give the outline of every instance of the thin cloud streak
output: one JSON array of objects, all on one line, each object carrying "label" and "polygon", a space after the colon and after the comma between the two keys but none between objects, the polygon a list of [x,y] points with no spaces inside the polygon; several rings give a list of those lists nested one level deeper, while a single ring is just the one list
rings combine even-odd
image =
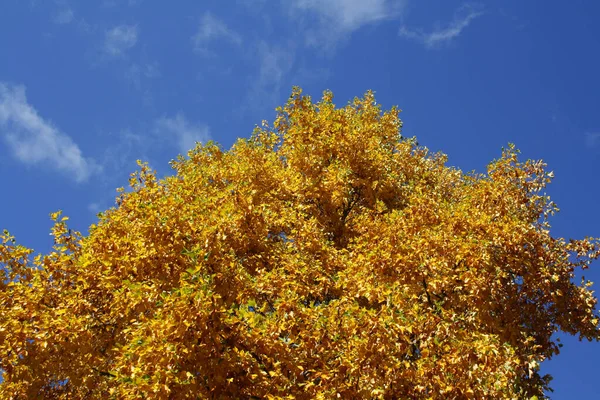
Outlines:
[{"label": "thin cloud streak", "polygon": [[38,113],[27,101],[25,87],[21,85],[14,85],[0,82],[0,134],[9,146],[16,158],[24,164],[33,165],[47,165],[72,177],[78,182],[85,182],[92,174],[102,171],[93,159],[84,158],[80,149],[69,136],[65,134],[52,124],[40,117]]},{"label": "thin cloud streak", "polygon": [[586,134],[585,132],[585,144],[587,148],[592,149],[596,148],[600,146],[600,133],[591,133],[587,132]]},{"label": "thin cloud streak", "polygon": [[74,14],[73,10],[69,8],[65,8],[58,12],[53,19],[54,23],[61,25],[68,24],[72,22],[74,18]]},{"label": "thin cloud streak", "polygon": [[138,34],[139,34],[137,25],[119,25],[105,32],[104,52],[110,56],[116,57],[124,55],[126,51],[135,46],[138,40]]},{"label": "thin cloud streak", "polygon": [[161,139],[166,140],[172,143],[174,137],[177,147],[181,154],[187,154],[188,151],[194,148],[197,142],[206,143],[210,138],[210,131],[209,127],[203,124],[195,124],[190,122],[181,112],[172,117],[162,117],[155,122],[155,131],[159,134]]},{"label": "thin cloud streak", "polygon": [[329,1],[315,0],[293,0],[292,5],[299,10],[308,11],[313,12],[328,22],[333,22],[336,29],[346,31],[353,31],[364,25],[392,17],[394,14],[394,2],[387,0],[333,0]]},{"label": "thin cloud streak", "polygon": [[195,50],[204,53],[208,53],[208,43],[218,39],[222,39],[239,46],[242,42],[242,39],[240,35],[231,29],[222,21],[207,11],[202,17],[196,33],[191,39]]},{"label": "thin cloud streak", "polygon": [[317,18],[319,23],[318,29],[306,29],[307,35],[306,39],[308,44],[317,47],[333,47],[342,39],[364,26],[396,18],[401,14],[406,4],[406,0],[331,0],[327,1],[319,0],[294,0],[290,2],[291,14],[301,19],[307,13]]},{"label": "thin cloud streak", "polygon": [[[422,43],[428,48],[432,48],[437,47],[458,37],[471,23],[475,19],[484,14],[483,12],[475,10],[472,6],[463,6],[459,11],[454,19],[447,27],[427,33],[417,30],[411,30],[403,26],[399,31],[399,36],[415,40]],[[466,15],[458,16],[465,12],[466,10]]]},{"label": "thin cloud streak", "polygon": [[287,85],[290,73],[294,66],[296,55],[292,45],[272,45],[264,41],[259,41],[253,49],[255,56],[252,61],[256,62],[256,73],[249,75],[248,88],[245,104],[245,111],[250,110],[256,112],[265,108],[270,109],[276,105],[283,85]]}]

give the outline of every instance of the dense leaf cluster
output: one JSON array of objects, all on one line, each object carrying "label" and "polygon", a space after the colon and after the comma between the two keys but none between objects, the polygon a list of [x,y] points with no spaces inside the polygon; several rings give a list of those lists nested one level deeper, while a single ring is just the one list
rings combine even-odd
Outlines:
[{"label": "dense leaf cluster", "polygon": [[0,264],[4,275],[0,287],[0,365],[5,374],[0,389],[1,398],[364,398],[399,399],[518,398],[543,397],[550,378],[538,375],[539,363],[559,352],[552,335],[559,330],[590,339],[599,339],[597,305],[587,282],[572,284],[575,267],[586,267],[598,254],[597,240],[568,241],[551,236],[547,219],[557,208],[541,191],[551,178],[542,162],[520,162],[512,145],[481,175],[467,174],[445,165],[445,156],[431,153],[400,135],[401,122],[396,108],[382,113],[371,92],[338,109],[328,91],[316,105],[296,88],[271,128],[266,122],[248,140],[240,140],[227,152],[212,143],[200,145],[172,163],[175,174],[159,181],[145,163],[131,178],[131,191],[120,191],[116,206],[102,214],[86,238],[70,230],[60,213],[53,214],[55,247],[52,253],[33,257],[31,250],[18,245],[7,231],[0,238]]}]

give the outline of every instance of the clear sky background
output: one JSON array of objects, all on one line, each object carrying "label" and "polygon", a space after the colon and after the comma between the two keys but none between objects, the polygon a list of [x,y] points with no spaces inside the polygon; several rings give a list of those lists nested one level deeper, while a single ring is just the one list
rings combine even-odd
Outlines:
[{"label": "clear sky background", "polygon": [[[213,139],[227,149],[238,137],[249,137],[253,127],[264,119],[272,121],[275,107],[284,103],[296,84],[317,100],[324,89],[331,89],[339,106],[371,89],[385,109],[397,104],[403,110],[404,136],[416,136],[420,144],[449,155],[449,163],[462,169],[484,172],[488,162],[500,155],[502,147],[514,141],[524,158],[544,159],[557,176],[548,191],[562,210],[552,221],[554,235],[567,237],[600,236],[599,196],[600,130],[600,1],[509,0],[472,3],[450,0],[182,0],[176,1],[136,0],[0,0],[0,171],[3,186],[0,198],[0,229],[7,228],[20,243],[45,253],[51,246],[49,213],[61,209],[71,217],[71,226],[83,232],[96,220],[96,213],[113,205],[117,187],[125,186],[138,158],[148,161],[162,175],[170,174],[168,161],[192,148],[195,142]],[[565,336],[562,354],[543,365],[543,371],[554,374],[555,399],[598,398],[600,343],[587,343]],[[599,263],[584,275],[600,283]]]}]

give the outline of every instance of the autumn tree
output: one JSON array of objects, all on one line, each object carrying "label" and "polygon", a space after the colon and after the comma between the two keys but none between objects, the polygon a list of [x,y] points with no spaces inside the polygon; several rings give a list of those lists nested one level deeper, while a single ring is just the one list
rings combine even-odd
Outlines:
[{"label": "autumn tree", "polygon": [[554,334],[560,330],[590,340],[599,339],[598,315],[589,282],[573,283],[577,268],[586,268],[600,253],[597,239],[567,240],[550,235],[548,218],[558,209],[542,191],[552,176],[541,161],[520,161],[512,145],[481,174],[467,174],[446,165],[444,154],[433,154],[402,135],[398,108],[383,112],[370,92],[337,109],[329,91],[315,104],[297,88],[270,127],[266,122],[226,152],[213,143],[202,144],[171,163],[175,175],[159,180],[144,162],[130,180],[131,191],[120,190],[114,207],[101,214],[87,237],[70,230],[60,213],[52,214],[55,246],[49,254],[33,256],[33,250],[18,245],[7,231],[1,236],[0,255],[3,277],[0,287],[0,365],[3,371],[0,396],[7,399],[46,398],[216,398],[382,399],[543,398],[550,378],[539,374],[540,363],[560,352]]}]

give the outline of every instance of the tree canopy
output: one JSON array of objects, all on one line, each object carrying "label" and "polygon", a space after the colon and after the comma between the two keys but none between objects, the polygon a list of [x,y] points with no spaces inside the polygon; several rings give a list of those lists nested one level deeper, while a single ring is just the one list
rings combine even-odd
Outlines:
[{"label": "tree canopy", "polygon": [[226,152],[210,141],[171,162],[175,174],[160,180],[145,162],[132,176],[129,190],[120,189],[115,206],[101,214],[86,236],[67,228],[67,218],[53,212],[54,251],[36,256],[5,231],[0,238],[0,261],[3,277],[0,287],[0,366],[3,371],[1,398],[344,398],[386,399],[543,398],[551,377],[539,375],[540,363],[560,352],[554,333],[562,331],[590,340],[600,339],[596,301],[589,282],[573,283],[577,268],[587,268],[599,255],[598,239],[568,240],[551,236],[548,219],[558,208],[542,190],[553,178],[542,161],[520,161],[512,144],[481,175],[446,166],[446,158],[402,136],[398,108],[382,111],[371,91],[337,109],[329,91],[316,104],[296,87],[272,125],[265,122],[247,139],[240,139]]}]

